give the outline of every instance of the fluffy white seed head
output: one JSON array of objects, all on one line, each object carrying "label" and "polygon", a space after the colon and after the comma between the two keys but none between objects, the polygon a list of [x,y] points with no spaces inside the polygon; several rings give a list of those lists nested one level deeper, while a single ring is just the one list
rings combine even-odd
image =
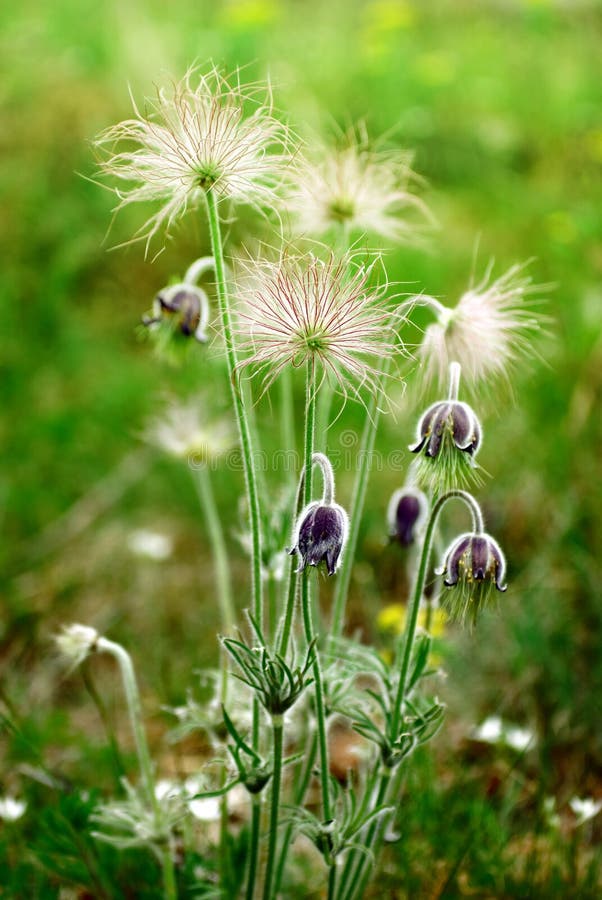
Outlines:
[{"label": "fluffy white seed head", "polygon": [[91,652],[95,651],[100,636],[96,629],[92,627],[76,623],[68,626],[64,626],[60,634],[55,637],[56,645],[61,653],[71,665],[71,668],[75,668],[83,662]]},{"label": "fluffy white seed head", "polygon": [[127,185],[115,189],[120,201],[117,208],[139,201],[153,201],[161,204],[159,209],[142,227],[137,237],[151,239],[163,225],[169,228],[187,209],[199,205],[206,191],[211,190],[219,197],[261,209],[274,204],[278,196],[278,189],[290,160],[287,128],[274,116],[269,86],[260,84],[241,86],[237,73],[228,79],[215,66],[206,73],[192,67],[180,81],[172,83],[169,89],[159,88],[143,113],[134,105],[135,116],[103,131],[96,144],[106,155],[101,160],[101,171]]},{"label": "fluffy white seed head", "polygon": [[445,388],[450,363],[456,359],[461,365],[463,378],[473,388],[484,382],[507,380],[512,367],[522,356],[534,355],[533,341],[544,319],[533,311],[533,295],[542,291],[525,272],[525,264],[516,264],[496,280],[491,281],[492,264],[490,263],[481,282],[467,290],[454,308],[439,307],[438,320],[427,327],[418,352],[426,383],[436,382],[440,388]]},{"label": "fluffy white seed head", "polygon": [[426,205],[410,189],[416,178],[411,168],[411,153],[400,150],[384,150],[371,147],[364,129],[361,128],[346,135],[342,146],[337,148],[324,146],[307,159],[299,159],[292,176],[292,185],[287,205],[294,230],[301,234],[319,237],[334,229],[342,229],[350,233],[368,234],[392,241],[408,241],[416,238],[420,230],[411,212],[417,212],[423,224],[430,217]]},{"label": "fluffy white seed head", "polygon": [[147,442],[157,447],[169,455],[183,459],[194,457],[199,462],[205,462],[217,458],[234,446],[236,441],[232,428],[226,420],[212,419],[205,412],[207,404],[201,397],[186,403],[169,403],[162,414],[152,419],[144,430],[144,437]]},{"label": "fluffy white seed head", "polygon": [[301,257],[284,254],[277,262],[263,261],[245,263],[240,283],[239,329],[242,346],[249,354],[243,364],[263,373],[266,388],[287,364],[297,368],[309,360],[319,364],[323,376],[333,379],[346,396],[350,392],[357,395],[360,385],[374,386],[380,375],[376,363],[392,354],[396,347],[391,312],[384,304],[385,286],[373,287],[371,283],[374,265],[358,265],[350,253],[340,258],[330,254],[325,260],[309,253]]}]

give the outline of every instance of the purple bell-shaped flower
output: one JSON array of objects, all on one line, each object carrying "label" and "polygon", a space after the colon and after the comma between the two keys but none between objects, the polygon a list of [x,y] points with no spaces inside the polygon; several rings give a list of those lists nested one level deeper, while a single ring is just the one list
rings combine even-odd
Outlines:
[{"label": "purple bell-shaped flower", "polygon": [[443,565],[436,573],[444,575],[444,585],[449,589],[444,596],[444,604],[449,610],[453,618],[463,620],[469,612],[474,623],[477,614],[490,598],[492,589],[503,592],[508,588],[505,583],[506,565],[505,558],[497,542],[489,534],[470,532],[462,535],[455,539],[445,553]]},{"label": "purple bell-shaped flower", "polygon": [[428,510],[428,501],[423,492],[414,487],[404,486],[393,493],[388,508],[387,517],[389,529],[390,540],[398,541],[402,546],[407,547],[414,543],[418,533],[424,524]]},{"label": "purple bell-shaped flower", "polygon": [[329,575],[335,574],[348,533],[348,517],[342,507],[335,503],[328,504],[312,502],[300,514],[295,531],[294,546],[290,551],[291,555],[298,554],[301,558],[297,572],[301,571],[308,566],[317,566],[324,561]]}]

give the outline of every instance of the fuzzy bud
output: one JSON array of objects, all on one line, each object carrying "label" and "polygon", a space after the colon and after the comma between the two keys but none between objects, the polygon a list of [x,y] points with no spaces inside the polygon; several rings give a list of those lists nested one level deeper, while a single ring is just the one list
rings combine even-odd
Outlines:
[{"label": "fuzzy bud", "polygon": [[417,534],[423,526],[428,510],[428,502],[426,496],[418,489],[406,486],[395,491],[390,500],[387,515],[390,539],[398,542],[406,548],[415,542]]},{"label": "fuzzy bud", "polygon": [[143,324],[149,327],[166,321],[171,323],[184,337],[193,337],[202,344],[208,340],[206,329],[208,314],[208,300],[204,290],[193,284],[182,283],[166,287],[157,294],[153,306],[153,316],[143,318]]},{"label": "fuzzy bud", "polygon": [[314,502],[306,507],[299,516],[295,531],[294,547],[290,550],[290,555],[299,554],[301,558],[298,572],[309,566],[317,566],[324,561],[329,575],[335,574],[348,533],[348,518],[346,512],[336,503],[329,504]]}]

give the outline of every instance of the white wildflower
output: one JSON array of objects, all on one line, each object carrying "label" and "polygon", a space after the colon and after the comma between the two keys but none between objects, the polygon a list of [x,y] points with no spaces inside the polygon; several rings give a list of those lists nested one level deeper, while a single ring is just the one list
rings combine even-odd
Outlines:
[{"label": "white wildflower", "polygon": [[173,551],[173,542],[170,536],[165,534],[145,529],[137,529],[129,535],[127,541],[129,549],[134,555],[158,561],[163,561],[169,558]]},{"label": "white wildflower", "polygon": [[25,802],[9,795],[6,795],[0,798],[0,819],[9,822],[15,821],[22,817],[26,810],[27,806]]},{"label": "white wildflower", "polygon": [[480,725],[472,730],[472,737],[476,740],[488,743],[505,745],[518,752],[524,752],[535,744],[536,738],[532,731],[509,723],[505,723],[499,716],[490,716]]},{"label": "white wildflower", "polygon": [[201,204],[205,192],[212,190],[217,196],[261,208],[273,205],[277,197],[277,190],[289,162],[287,129],[274,115],[269,87],[261,84],[242,86],[238,81],[238,73],[227,79],[215,66],[205,74],[192,67],[181,81],[173,83],[170,90],[160,88],[144,113],[134,105],[135,116],[108,129],[100,135],[96,144],[108,154],[100,163],[104,173],[126,183],[127,187],[115,189],[120,201],[117,208],[140,201],[157,201],[162,205],[140,230],[138,237],[147,237],[147,246],[154,234],[164,225],[168,228],[190,207]]},{"label": "white wildflower", "polygon": [[188,808],[195,819],[207,822],[216,821],[220,818],[220,802],[218,798],[207,797],[188,800]]},{"label": "white wildflower", "polygon": [[240,287],[239,327],[243,340],[242,347],[251,354],[242,364],[264,372],[266,388],[287,365],[299,367],[310,361],[320,365],[323,375],[333,378],[346,394],[349,387],[356,395],[362,383],[374,388],[379,376],[376,362],[392,355],[395,347],[390,311],[383,303],[384,288],[370,286],[374,265],[354,265],[353,255],[347,254],[340,259],[331,254],[325,261],[309,252],[304,258],[285,254],[276,262],[264,261],[247,263]]},{"label": "white wildflower", "polygon": [[371,148],[365,129],[360,128],[345,135],[343,146],[336,148],[322,147],[311,159],[298,161],[292,176],[292,186],[287,205],[296,231],[312,236],[321,236],[332,229],[341,228],[350,233],[366,233],[394,241],[414,239],[418,229],[406,215],[413,210],[428,218],[428,211],[424,203],[410,191],[410,186],[415,177],[410,167],[411,153],[397,149],[387,150]]},{"label": "white wildflower", "polygon": [[592,798],[583,798],[573,797],[569,802],[570,807],[576,818],[576,826],[580,825],[594,818],[602,809],[602,800],[595,800]]},{"label": "white wildflower", "polygon": [[437,313],[437,321],[427,327],[418,353],[426,383],[436,382],[441,388],[445,385],[450,363],[456,359],[461,365],[463,376],[473,387],[487,380],[507,379],[509,371],[520,357],[533,354],[533,339],[541,327],[542,317],[534,314],[532,296],[542,290],[541,286],[533,285],[530,277],[524,273],[525,264],[516,264],[496,280],[490,282],[492,267],[490,263],[480,284],[472,286],[463,294],[454,308],[448,308],[432,298],[415,297],[416,304],[430,306]]}]

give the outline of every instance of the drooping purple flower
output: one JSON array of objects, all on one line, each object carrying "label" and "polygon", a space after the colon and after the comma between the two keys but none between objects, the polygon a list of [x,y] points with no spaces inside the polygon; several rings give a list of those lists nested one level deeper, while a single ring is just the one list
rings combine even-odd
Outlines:
[{"label": "drooping purple flower", "polygon": [[405,486],[394,492],[389,503],[387,518],[389,527],[389,534],[392,540],[398,541],[402,546],[407,547],[414,543],[418,532],[422,526],[426,517],[429,502],[423,492],[413,487]]},{"label": "drooping purple flower", "polygon": [[487,602],[493,588],[500,592],[506,591],[507,587],[505,583],[506,565],[505,558],[497,542],[487,533],[466,533],[455,539],[445,553],[443,565],[437,572],[444,575],[444,584],[449,590],[444,600],[453,617],[463,620],[470,611],[473,622],[479,610]]},{"label": "drooping purple flower", "polygon": [[433,458],[437,457],[447,436],[451,438],[456,448],[474,456],[480,445],[482,434],[480,424],[472,408],[465,403],[458,401],[438,401],[430,406],[421,418],[418,428],[416,443],[409,448],[414,454],[423,451],[427,457]]},{"label": "drooping purple flower", "polygon": [[310,504],[301,512],[296,527],[294,545],[290,552],[292,556],[297,553],[301,557],[298,572],[309,566],[317,566],[324,561],[329,575],[335,574],[347,536],[348,528],[348,520],[346,512],[337,503],[327,504],[314,502]]},{"label": "drooping purple flower", "polygon": [[208,340],[206,329],[208,318],[208,301],[205,292],[195,285],[183,283],[170,286],[163,289],[158,293],[153,304],[153,316],[143,318],[143,325],[152,326],[167,320],[172,320],[181,334],[187,337],[194,336],[197,341],[204,342]]}]

